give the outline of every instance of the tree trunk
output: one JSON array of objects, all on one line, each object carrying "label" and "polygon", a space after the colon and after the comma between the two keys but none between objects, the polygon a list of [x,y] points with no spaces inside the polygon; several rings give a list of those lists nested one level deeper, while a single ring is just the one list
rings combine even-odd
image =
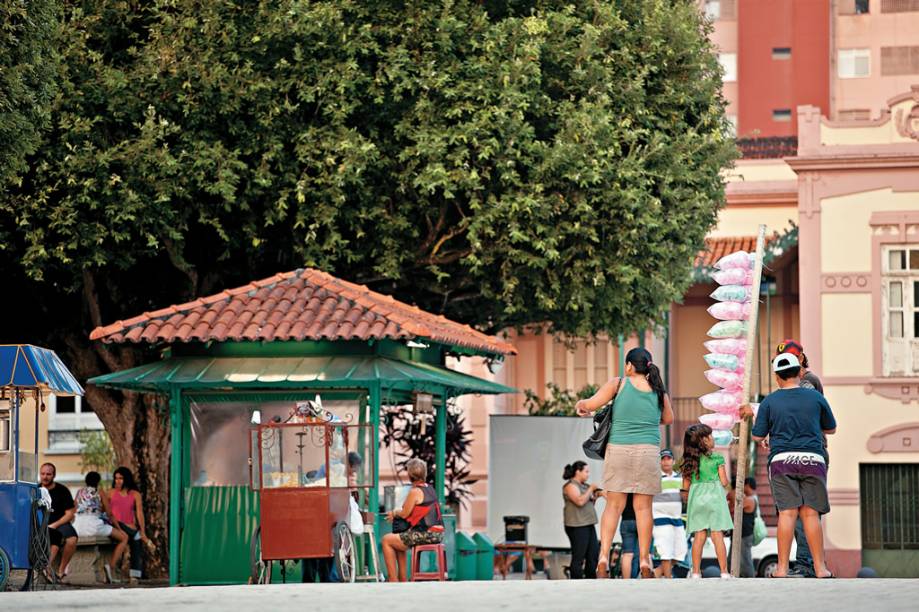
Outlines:
[{"label": "tree trunk", "polygon": [[[87,385],[85,400],[91,405],[110,436],[118,464],[126,466],[134,473],[143,501],[147,537],[153,542],[153,550],[147,549],[146,575],[155,579],[168,576],[168,529],[170,434],[168,402],[162,396],[111,391]],[[87,339],[70,336],[67,340],[69,365],[78,379],[84,380],[106,372],[129,368],[137,364],[141,350],[130,346],[107,347],[99,345],[93,346]]]}]

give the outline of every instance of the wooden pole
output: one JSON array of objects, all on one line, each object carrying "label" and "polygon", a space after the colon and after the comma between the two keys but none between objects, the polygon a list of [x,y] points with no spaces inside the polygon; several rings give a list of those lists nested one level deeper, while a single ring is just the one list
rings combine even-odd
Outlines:
[{"label": "wooden pole", "polygon": [[[747,476],[747,465],[749,458],[749,449],[751,418],[747,417],[740,421],[735,488],[734,525],[732,540],[733,548],[730,569],[734,577],[740,576],[742,546],[741,542],[744,493],[744,483]],[[743,380],[742,395],[745,402],[750,401],[754,349],[758,319],[758,311],[766,226],[760,224],[758,232],[751,289],[751,304],[748,322],[746,355]]]}]

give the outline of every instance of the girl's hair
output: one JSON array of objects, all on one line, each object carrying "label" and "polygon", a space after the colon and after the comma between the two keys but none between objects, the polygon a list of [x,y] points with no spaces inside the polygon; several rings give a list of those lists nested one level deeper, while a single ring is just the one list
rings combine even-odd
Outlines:
[{"label": "girl's hair", "polygon": [[645,375],[653,391],[657,394],[658,398],[659,409],[663,409],[664,401],[664,397],[667,392],[662,379],[659,368],[652,361],[652,356],[650,352],[644,348],[636,347],[631,350],[627,353],[625,361],[632,364],[636,373]]},{"label": "girl's hair", "polygon": [[710,449],[703,446],[703,440],[712,434],[712,430],[709,426],[702,424],[696,424],[689,427],[684,434],[683,451],[683,455],[681,467],[681,473],[684,478],[692,479],[699,472],[700,459],[701,455],[710,455]]},{"label": "girl's hair", "polygon": [[101,476],[97,471],[91,471],[86,474],[85,479],[85,483],[88,487],[97,488],[101,480]]},{"label": "girl's hair", "polygon": [[427,467],[424,461],[420,459],[414,458],[407,461],[406,466],[406,472],[412,482],[422,482],[426,481],[427,473]]},{"label": "girl's hair", "polygon": [[127,467],[121,466],[114,471],[112,488],[115,489],[115,481],[114,477],[121,474],[123,481],[123,485],[122,489],[125,491],[134,491],[138,490],[132,473]]},{"label": "girl's hair", "polygon": [[577,472],[581,471],[585,467],[587,466],[586,462],[579,460],[565,466],[563,473],[563,480],[569,480],[573,478]]}]

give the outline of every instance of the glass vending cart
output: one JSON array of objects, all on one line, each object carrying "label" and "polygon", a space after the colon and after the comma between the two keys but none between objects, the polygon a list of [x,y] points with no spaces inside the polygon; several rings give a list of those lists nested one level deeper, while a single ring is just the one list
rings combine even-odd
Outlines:
[{"label": "glass vending cart", "polygon": [[349,453],[349,442],[371,435],[370,425],[351,425],[310,402],[302,402],[303,409],[285,422],[276,419],[272,422],[254,425],[251,431],[250,472],[251,486],[259,496],[259,521],[252,537],[251,550],[252,582],[258,584],[271,583],[273,562],[277,562],[286,581],[287,562],[308,559],[332,559],[338,574],[344,582],[354,581],[355,547],[349,524],[352,497],[359,486],[353,474],[354,452]]}]

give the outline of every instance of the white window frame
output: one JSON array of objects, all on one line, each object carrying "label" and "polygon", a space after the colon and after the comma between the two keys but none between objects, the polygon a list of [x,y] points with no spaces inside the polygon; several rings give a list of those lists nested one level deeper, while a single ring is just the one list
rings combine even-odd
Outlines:
[{"label": "white window frame", "polygon": [[737,82],[737,53],[720,53],[718,58],[724,72],[723,82],[727,83],[732,82]]},{"label": "white window frame", "polygon": [[[881,263],[882,269],[881,297],[882,319],[882,371],[884,376],[914,376],[919,374],[919,331],[915,325],[915,317],[919,309],[919,304],[915,300],[917,288],[919,284],[919,266],[911,269],[909,259],[910,250],[919,252],[919,244],[893,244],[883,246]],[[901,270],[892,270],[890,266],[890,255],[892,251],[905,251],[905,268]],[[890,333],[893,313],[901,314],[902,318],[901,336],[895,336]],[[901,293],[899,305],[891,303],[891,286],[901,283]]]},{"label": "white window frame", "polygon": [[82,446],[78,438],[80,432],[86,430],[95,431],[104,430],[104,427],[96,414],[91,411],[82,411],[84,398],[78,396],[74,398],[75,409],[73,413],[57,413],[57,397],[51,393],[48,403],[48,441],[47,452],[51,454],[71,454],[81,452]]},{"label": "white window frame", "polygon": [[[870,48],[850,48],[846,49],[839,49],[837,57],[837,76],[841,79],[850,79],[867,78],[871,76],[871,52]],[[858,61],[864,61],[866,68],[861,74],[858,70]]]},{"label": "white window frame", "polygon": [[717,21],[721,16],[721,4],[720,0],[705,0],[704,3],[703,11],[706,17],[712,21]]}]

